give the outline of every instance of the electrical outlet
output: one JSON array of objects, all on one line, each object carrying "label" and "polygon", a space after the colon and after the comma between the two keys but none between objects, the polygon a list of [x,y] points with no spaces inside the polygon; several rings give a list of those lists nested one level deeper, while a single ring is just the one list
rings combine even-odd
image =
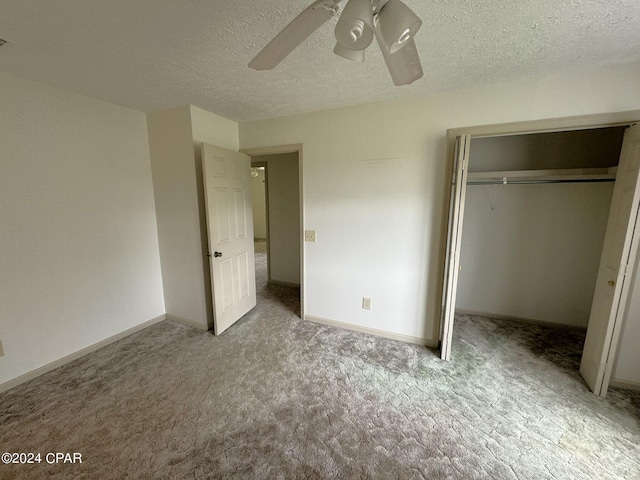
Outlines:
[{"label": "electrical outlet", "polygon": [[1,358],[4,354],[2,345],[2,341],[0,339],[0,356]]},{"label": "electrical outlet", "polygon": [[362,302],[362,309],[369,310],[371,310],[371,298],[363,297]]},{"label": "electrical outlet", "polygon": [[314,230],[305,230],[305,241],[308,242],[316,242],[316,231]]}]

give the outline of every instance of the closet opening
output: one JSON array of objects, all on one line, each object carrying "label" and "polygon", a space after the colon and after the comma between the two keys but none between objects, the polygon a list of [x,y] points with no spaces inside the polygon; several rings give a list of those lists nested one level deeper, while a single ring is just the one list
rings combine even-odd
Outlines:
[{"label": "closet opening", "polygon": [[497,137],[472,138],[464,215],[456,307],[456,312],[551,325],[566,326],[586,330],[590,312],[625,128],[615,127],[603,129]]},{"label": "closet opening", "polygon": [[[593,350],[592,334],[585,335],[593,330],[593,311],[603,290],[597,288],[603,276],[603,257],[610,256],[606,246],[612,242],[610,223],[619,224],[629,261],[634,260],[638,241],[631,243],[638,213],[637,171],[628,179],[628,163],[637,163],[638,149],[624,149],[629,124],[615,126],[568,131],[490,136],[461,135],[457,140],[450,210],[441,325],[442,358],[448,360],[451,354],[451,339],[459,334],[454,327],[453,312],[460,317],[472,316],[476,319],[495,319],[492,329],[515,331],[525,323],[557,327],[547,337],[521,342],[536,349],[535,341],[558,342],[558,349],[563,350],[562,341],[587,343],[583,352]],[[586,354],[579,350],[582,360],[581,373],[595,393],[605,395],[609,377],[604,382],[601,373],[596,371],[597,380],[592,383],[583,370]],[[618,165],[625,150],[625,182],[631,181],[631,187],[623,189],[618,181]],[[631,190],[631,197],[621,209],[620,190]],[[630,287],[615,286],[615,279],[608,282],[616,291]],[[605,353],[602,346],[594,357]]]}]

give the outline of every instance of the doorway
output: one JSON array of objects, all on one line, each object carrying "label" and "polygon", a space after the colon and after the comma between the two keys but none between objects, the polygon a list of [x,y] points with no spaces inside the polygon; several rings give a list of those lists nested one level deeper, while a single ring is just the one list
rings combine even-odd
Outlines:
[{"label": "doorway", "polygon": [[[586,195],[590,195],[584,187],[589,182],[609,182],[615,179],[615,170],[612,164],[611,155],[615,158],[615,147],[607,160],[600,154],[596,155],[592,163],[585,161],[593,149],[597,150],[599,146],[597,141],[589,147],[584,145],[582,153],[575,155],[570,154],[571,148],[567,150],[557,159],[553,161],[553,155],[548,154],[532,166],[516,162],[511,165],[495,165],[495,160],[501,156],[494,151],[489,160],[482,166],[470,164],[470,158],[472,158],[472,135],[461,135],[456,144],[455,158],[458,162],[454,166],[449,221],[447,251],[443,291],[443,314],[441,323],[442,353],[442,359],[448,359],[450,355],[451,339],[453,332],[453,313],[456,306],[459,283],[465,283],[459,281],[460,277],[465,275],[465,265],[459,260],[463,249],[462,239],[468,232],[463,233],[463,220],[466,202],[471,201],[470,207],[477,209],[479,201],[486,203],[485,219],[476,222],[487,224],[491,222],[490,218],[499,202],[503,200],[507,208],[513,210],[515,202],[524,202],[523,214],[527,211],[529,215],[522,215],[519,219],[517,213],[511,212],[511,222],[515,218],[519,221],[521,228],[526,229],[528,225],[538,222],[542,206],[537,204],[535,199],[531,196],[537,189],[542,192],[546,188],[547,203],[550,203],[552,211],[554,202],[550,197],[559,197],[555,199],[556,207],[560,198],[568,198],[582,195],[581,200],[576,200],[576,205],[580,206]],[[505,260],[499,255],[507,256],[504,249],[496,248],[496,244],[502,239],[499,239],[487,248],[494,249],[495,258],[487,263],[493,270],[493,274],[505,266],[513,270],[521,267],[529,261],[529,268],[524,275],[520,274],[518,278],[513,278],[505,284],[503,278],[502,293],[495,298],[504,303],[512,302],[514,296],[504,292],[505,289],[513,288],[514,284],[520,282],[525,284],[543,270],[541,266],[547,259],[541,259],[535,255],[527,260],[525,251],[515,252],[515,258]],[[589,322],[589,331],[598,330],[593,328],[593,312],[596,308],[596,300],[602,296],[602,290],[600,286],[602,274],[602,268],[598,269],[600,262],[600,252],[596,252],[587,263],[591,263],[586,269],[590,271],[589,278],[583,285],[582,290],[591,291],[591,295],[594,299],[594,303],[591,309],[591,316]],[[548,128],[551,122],[544,123],[539,121],[539,125],[544,127],[537,130],[533,128],[528,128],[536,125],[528,124],[518,132],[518,127],[522,127],[526,125],[512,125],[500,131],[500,126],[484,127],[485,132],[494,134],[473,135],[473,140],[486,140],[493,142],[500,139],[486,137],[503,137],[509,134],[509,129],[512,129],[513,133],[530,134],[536,134],[540,135],[541,131],[566,131],[570,128],[553,130]],[[540,306],[536,303],[536,297],[540,292],[533,294],[525,289],[524,297],[529,301],[533,300],[533,309],[528,310],[536,314],[522,315],[513,314],[509,310],[514,305],[486,306],[492,303],[485,300],[484,306],[476,310],[485,313],[493,313],[486,310],[505,308],[508,313],[502,315],[508,317],[534,318],[545,322],[545,318],[540,318],[540,312],[535,309]],[[623,226],[627,232],[621,236],[628,239],[633,236],[633,229],[637,215],[637,198],[631,195],[627,203],[627,216]],[[598,380],[592,383],[584,371],[585,357],[587,357],[587,346],[585,346],[585,354],[583,354],[583,365],[580,370],[594,392],[601,395],[606,394],[606,385],[609,379],[603,380],[606,375],[604,369],[599,370],[597,374]],[[602,342],[608,342],[609,347],[600,346],[600,351],[595,355],[590,352],[592,356],[606,355],[612,359],[615,357],[615,344],[616,338],[614,328],[605,327],[607,340],[605,341],[605,334],[602,335]],[[588,298],[585,305],[581,307],[583,311],[578,319],[570,319],[564,314],[552,315],[550,323],[569,323],[584,322],[584,311],[592,306]],[[579,233],[571,232],[562,222],[572,223],[572,219],[570,212],[554,229],[564,229],[563,235],[568,238],[579,236]],[[563,193],[559,190],[554,193],[549,187],[543,187],[542,184],[565,184],[574,183],[568,191]],[[614,144],[622,131],[631,124],[624,121],[620,129],[607,129]],[[621,244],[619,250],[622,257],[629,259],[634,250],[631,247],[630,242],[625,242],[625,254]],[[606,188],[600,188],[600,194],[594,193],[592,195],[600,195],[600,201],[607,206],[607,198],[611,193]],[[544,279],[548,282],[553,275],[545,275],[542,271],[542,281],[537,280],[537,287],[543,290],[548,287]],[[461,293],[463,298],[462,302],[469,302],[469,295],[473,296],[474,292],[469,293],[469,285],[462,285]],[[538,232],[541,240],[547,240],[557,234],[555,230],[551,232],[547,231]],[[603,222],[601,218],[599,227],[591,225],[591,230],[596,230],[595,236],[603,238],[602,226]],[[564,136],[585,136],[577,130],[587,130],[587,125],[582,128],[573,127],[574,132]],[[520,244],[532,239],[532,232],[521,234]],[[621,285],[615,289],[619,297],[624,293],[623,280]],[[594,275],[598,280],[598,288],[593,294]],[[469,237],[477,244],[477,238],[473,238],[473,235],[467,235],[467,248],[469,248]],[[484,253],[481,262],[486,260],[492,255]],[[614,206],[612,210],[612,215],[617,215],[618,208]],[[477,191],[473,193],[473,189],[485,189],[479,196]],[[586,220],[591,212],[583,212],[582,215]],[[552,287],[548,290],[553,294],[557,294],[557,290]],[[563,135],[559,133],[551,134],[557,139]],[[636,183],[637,173],[634,173],[631,180]],[[484,287],[491,282],[486,280],[481,284]],[[509,198],[499,200],[500,194],[504,195]],[[637,161],[625,161],[625,166]],[[594,343],[592,340],[589,349],[593,350]],[[574,188],[578,183],[582,184],[579,189]],[[514,155],[513,147],[508,155]],[[603,253],[602,258],[611,258]],[[610,376],[611,364],[607,367]],[[475,133],[484,129],[480,126]],[[607,226],[607,236],[611,228]],[[589,345],[589,335],[587,335],[587,345]],[[526,186],[532,184],[536,184],[536,187]],[[538,299],[540,303],[544,303],[543,299]],[[489,234],[496,233],[489,229]],[[554,248],[552,244],[545,247]],[[556,265],[552,265],[548,268],[558,267]],[[621,280],[625,279],[623,271]],[[610,280],[609,285],[616,284]],[[594,131],[597,137],[600,132]],[[531,289],[531,282],[529,282],[528,288]],[[602,144],[608,143],[600,139]],[[468,308],[469,303],[467,303],[467,310],[474,310]],[[597,205],[602,209],[604,205]],[[605,245],[612,243],[605,241]],[[615,182],[617,186],[621,182]],[[616,187],[616,191],[622,190]],[[469,257],[465,260],[469,263]],[[624,174],[625,179],[629,176]],[[513,138],[505,140],[516,140]],[[528,142],[530,148],[532,143]],[[565,121],[558,121],[559,124]],[[614,195],[614,205],[616,200]],[[530,217],[533,212],[534,217]],[[582,303],[585,304],[584,297]],[[605,125],[611,127],[614,125]],[[546,142],[537,142],[541,144]],[[529,202],[527,206],[527,197]],[[585,296],[583,291],[581,295]],[[475,146],[479,145],[478,141]]]},{"label": "doorway", "polygon": [[301,256],[301,231],[300,158],[298,150],[289,152],[260,154],[251,155],[255,250],[256,254],[256,281],[259,288],[263,288],[265,292],[285,294],[290,298],[295,293],[297,300],[296,315],[301,316],[301,295],[302,279]]}]

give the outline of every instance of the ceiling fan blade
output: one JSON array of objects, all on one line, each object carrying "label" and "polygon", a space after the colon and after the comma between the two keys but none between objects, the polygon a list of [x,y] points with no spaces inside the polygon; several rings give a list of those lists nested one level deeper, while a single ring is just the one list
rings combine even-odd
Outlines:
[{"label": "ceiling fan blade", "polygon": [[308,7],[290,23],[249,63],[249,67],[256,70],[267,70],[272,69],[276,66],[299,45],[320,27],[336,14],[343,0],[317,0]]},{"label": "ceiling fan blade", "polygon": [[379,25],[375,29],[375,35],[390,73],[393,81],[396,86],[407,85],[412,83],[423,76],[423,71],[417,48],[414,39],[410,38],[405,45],[393,54],[389,53],[383,38]]}]

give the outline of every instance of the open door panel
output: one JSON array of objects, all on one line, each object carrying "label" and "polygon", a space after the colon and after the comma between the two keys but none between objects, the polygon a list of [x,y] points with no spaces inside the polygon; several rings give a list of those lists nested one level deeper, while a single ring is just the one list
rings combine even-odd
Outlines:
[{"label": "open door panel", "polygon": [[217,336],[222,333],[256,305],[255,267],[250,172],[250,160],[247,155],[207,144],[203,144],[203,168],[211,276],[214,304],[214,331]]},{"label": "open door panel", "polygon": [[618,339],[628,297],[631,275],[638,248],[638,217],[640,202],[640,125],[635,125],[626,130],[623,142],[618,169],[596,284],[586,338],[580,368],[580,372],[588,385],[595,394],[602,396],[606,395],[615,357]]},{"label": "open door panel", "polygon": [[471,135],[463,135],[456,138],[451,186],[448,237],[445,264],[445,273],[442,299],[441,322],[441,359],[450,360],[458,278],[464,209],[471,139]]}]

